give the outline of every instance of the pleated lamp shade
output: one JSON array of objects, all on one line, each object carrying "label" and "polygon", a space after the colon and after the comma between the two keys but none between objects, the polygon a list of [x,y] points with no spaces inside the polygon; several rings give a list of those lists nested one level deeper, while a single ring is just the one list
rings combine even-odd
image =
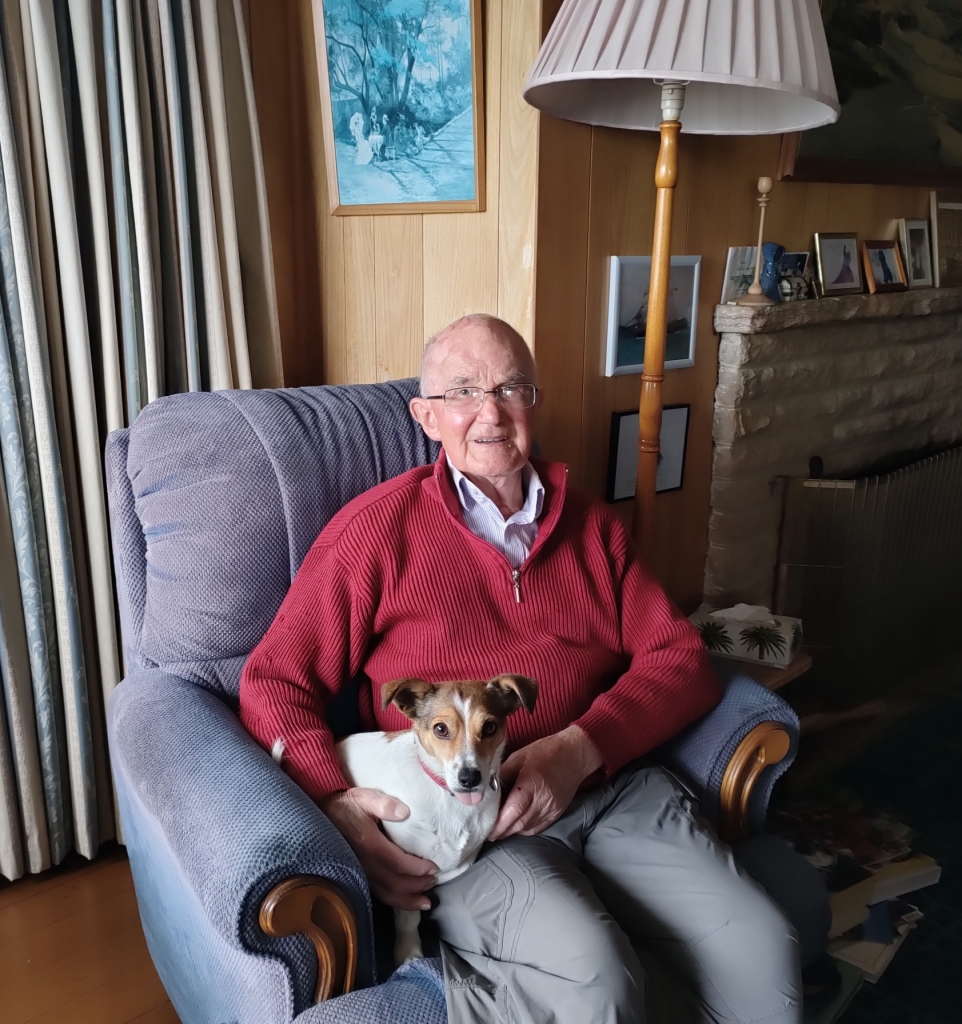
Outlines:
[{"label": "pleated lamp shade", "polygon": [[557,117],[604,126],[656,130],[662,118],[661,92],[652,79],[688,81],[682,117],[683,132],[710,134],[763,134],[804,130],[836,121],[839,107],[818,0],[565,0],[546,38],[522,94],[530,104]]}]

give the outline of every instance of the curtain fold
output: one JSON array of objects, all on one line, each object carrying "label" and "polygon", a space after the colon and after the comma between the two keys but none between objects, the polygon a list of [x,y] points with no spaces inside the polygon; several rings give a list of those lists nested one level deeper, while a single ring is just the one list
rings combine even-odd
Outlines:
[{"label": "curtain fold", "polygon": [[267,204],[244,28],[239,4],[226,0],[0,0],[0,634],[0,873],[9,879],[59,863],[72,849],[89,858],[116,831],[104,725],[104,707],[121,674],[102,462],[105,434],[131,423],[147,403],[176,391],[278,385],[282,382]]},{"label": "curtain fold", "polygon": [[16,788],[16,802],[6,789],[0,829],[7,852],[0,864],[0,873],[9,878],[17,877],[23,870],[25,859],[27,871],[40,872],[51,865],[51,856],[44,802],[44,793],[35,723],[28,650],[15,563],[15,550],[4,481],[0,475],[0,681],[3,687],[5,728],[1,735],[4,759],[10,764]]}]

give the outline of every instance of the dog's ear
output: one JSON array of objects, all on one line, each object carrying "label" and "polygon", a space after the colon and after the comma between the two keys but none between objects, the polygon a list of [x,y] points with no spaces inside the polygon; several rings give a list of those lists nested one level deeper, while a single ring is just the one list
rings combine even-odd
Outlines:
[{"label": "dog's ear", "polygon": [[509,714],[522,705],[528,713],[533,713],[538,691],[538,682],[528,677],[512,674],[504,674],[489,680],[488,688],[497,690],[501,696],[504,703],[506,713]]},{"label": "dog's ear", "polygon": [[424,701],[435,689],[433,685],[422,680],[411,678],[407,678],[384,683],[381,689],[382,710],[393,702],[404,715],[413,720],[417,718],[421,707]]}]

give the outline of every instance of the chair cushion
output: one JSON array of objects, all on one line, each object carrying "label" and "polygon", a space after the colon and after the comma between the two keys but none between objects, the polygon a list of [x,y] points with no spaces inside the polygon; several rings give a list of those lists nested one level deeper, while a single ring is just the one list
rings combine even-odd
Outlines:
[{"label": "chair cushion", "polygon": [[[128,432],[126,470],[131,500],[144,537],[143,580],[138,579],[138,565],[118,564],[122,588],[133,606],[125,617],[126,645],[140,665],[158,665],[236,700],[243,662],[270,624],[306,552],[330,517],[344,504],[376,484],[436,458],[438,446],[427,439],[408,413],[407,403],[417,390],[416,378],[376,385],[184,394],[163,398],[148,405]],[[125,529],[124,503],[111,497],[114,532]]]}]

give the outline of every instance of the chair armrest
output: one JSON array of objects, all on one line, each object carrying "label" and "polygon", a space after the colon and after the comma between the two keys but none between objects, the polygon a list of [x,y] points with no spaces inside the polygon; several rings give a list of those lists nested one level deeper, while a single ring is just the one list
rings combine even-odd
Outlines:
[{"label": "chair armrest", "polygon": [[[312,801],[251,738],[232,711],[218,697],[192,683],[158,669],[137,671],[113,692],[109,708],[110,749],[119,790],[130,790],[132,799],[121,799],[121,806],[142,808],[149,815],[215,931],[234,949],[280,958],[287,963],[298,989],[303,989],[304,938],[269,937],[260,925],[265,904],[277,924],[274,937],[295,934],[284,927],[282,882],[302,876],[341,895],[330,904],[343,916],[353,916],[358,985],[375,982],[373,931],[366,876],[346,841]],[[312,993],[299,993],[310,1004]],[[150,908],[141,906],[145,919]]]},{"label": "chair armrest", "polygon": [[724,688],[722,700],[713,710],[654,752],[656,759],[677,774],[695,790],[700,799],[702,812],[718,829],[725,841],[734,842],[762,829],[773,785],[794,760],[799,735],[798,718],[790,706],[776,694],[766,689],[742,671],[735,662],[713,659],[714,667]]}]

